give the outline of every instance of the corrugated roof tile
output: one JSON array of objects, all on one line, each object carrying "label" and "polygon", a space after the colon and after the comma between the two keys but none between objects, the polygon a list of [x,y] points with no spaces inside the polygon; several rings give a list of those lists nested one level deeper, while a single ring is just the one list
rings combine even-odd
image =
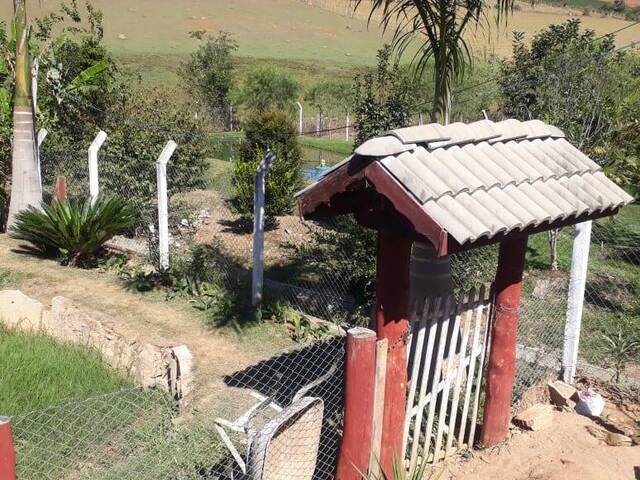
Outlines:
[{"label": "corrugated roof tile", "polygon": [[390,175],[410,193],[425,213],[445,229],[461,245],[483,238],[589,214],[612,212],[634,199],[606,177],[599,166],[566,140],[561,130],[538,121],[521,122],[511,119],[500,122],[482,121],[467,125],[459,123],[442,126],[434,124],[395,130],[386,136],[368,141],[355,151],[356,155],[376,157]]}]

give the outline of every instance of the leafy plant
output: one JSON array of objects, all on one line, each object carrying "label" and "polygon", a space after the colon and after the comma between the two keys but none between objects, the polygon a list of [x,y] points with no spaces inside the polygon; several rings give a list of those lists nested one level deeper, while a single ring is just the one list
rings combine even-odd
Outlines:
[{"label": "leafy plant", "polygon": [[243,106],[250,110],[261,112],[275,109],[280,110],[290,110],[294,107],[294,103],[298,96],[300,89],[300,85],[296,79],[288,72],[272,67],[257,67],[248,73],[243,83],[232,94],[232,98],[235,103]]},{"label": "leafy plant", "polygon": [[286,112],[279,110],[274,111],[258,112],[251,115],[245,127],[245,141],[240,148],[240,157],[234,162],[233,182],[235,193],[234,205],[240,213],[249,214],[253,213],[254,179],[258,165],[263,159],[267,149],[273,150],[276,155],[276,159],[267,176],[265,200],[265,211],[267,216],[274,217],[291,213],[293,206],[293,194],[302,186],[301,163],[301,150],[298,143],[296,127],[291,118]]},{"label": "leafy plant", "polygon": [[43,202],[40,209],[31,207],[17,214],[15,223],[10,233],[11,238],[28,241],[45,254],[52,254],[58,256],[64,264],[76,266],[88,266],[103,245],[114,236],[133,225],[136,217],[128,202],[119,197],[100,194],[93,203],[91,199],[55,201],[52,207]]},{"label": "leafy plant", "polygon": [[640,341],[637,335],[620,327],[614,334],[603,334],[604,343],[603,346],[605,358],[614,370],[614,375],[613,380],[618,383],[625,370],[627,365],[632,361],[637,359],[640,355]]},{"label": "leafy plant", "polygon": [[367,480],[438,480],[442,475],[442,473],[436,474],[426,474],[427,462],[422,463],[414,472],[408,472],[397,457],[394,457],[392,471],[390,475],[383,471],[378,475],[363,475],[363,478]]},{"label": "leafy plant", "polygon": [[355,144],[358,145],[369,139],[392,129],[409,126],[410,122],[411,95],[406,82],[397,64],[391,65],[391,49],[388,45],[378,51],[377,56],[377,71],[356,76],[354,80],[353,95],[355,114],[355,121],[358,126]]},{"label": "leafy plant", "polygon": [[[229,101],[228,96],[232,87],[233,75],[233,54],[239,48],[237,43],[228,32],[219,32],[217,36],[208,36],[202,45],[194,52],[187,61],[181,64],[178,70],[178,74],[187,88],[189,93],[203,109],[217,127],[228,127],[228,113]],[[198,39],[199,35],[191,35]]]}]

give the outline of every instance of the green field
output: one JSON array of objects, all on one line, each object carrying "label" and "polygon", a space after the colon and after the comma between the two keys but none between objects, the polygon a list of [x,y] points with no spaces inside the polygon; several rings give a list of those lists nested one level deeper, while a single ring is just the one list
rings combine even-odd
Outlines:
[{"label": "green field", "polygon": [[[351,79],[358,69],[374,64],[376,51],[384,42],[381,30],[375,25],[367,28],[364,9],[352,18],[344,13],[344,6],[339,7],[340,13],[319,8],[312,1],[292,0],[245,0],[239,1],[207,0],[93,0],[93,4],[104,12],[105,42],[122,63],[124,72],[139,74],[145,83],[160,84],[171,84],[177,81],[175,70],[178,63],[197,47],[199,41],[189,38],[189,32],[203,30],[213,33],[223,30],[231,32],[239,44],[238,63],[240,73],[257,63],[273,63],[294,71],[303,84],[324,77]],[[511,48],[511,32],[517,29],[531,34],[551,23],[559,23],[576,14],[543,5],[517,9],[506,27],[498,29],[494,26],[490,34],[478,34],[473,40],[475,57],[480,58],[509,55]],[[594,15],[582,17],[584,26],[602,34],[630,24],[620,19]],[[36,17],[55,9],[61,0],[42,0],[28,3],[30,17]],[[623,31],[618,38],[618,44],[625,44],[638,38],[640,26]],[[9,20],[11,13],[11,2],[1,2],[0,7],[0,18]]]}]

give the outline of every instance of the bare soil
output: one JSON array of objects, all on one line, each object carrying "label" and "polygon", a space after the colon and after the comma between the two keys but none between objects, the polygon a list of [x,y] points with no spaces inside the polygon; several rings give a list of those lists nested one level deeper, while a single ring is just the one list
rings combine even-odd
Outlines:
[{"label": "bare soil", "polygon": [[[637,392],[626,392],[601,385],[595,387],[607,400],[605,411],[600,419],[593,419],[566,411],[555,411],[551,428],[535,432],[522,431],[514,427],[509,440],[501,445],[477,452],[468,460],[457,459],[445,467],[442,480],[485,480],[489,479],[514,480],[640,480],[640,399]],[[603,439],[607,431],[625,434],[635,440],[635,446],[608,446]],[[524,399],[523,408],[532,403],[545,401],[544,388],[536,388]]]},{"label": "bare soil", "polygon": [[[207,217],[202,219],[195,234],[195,240],[200,243],[208,244],[215,240],[220,241],[227,252],[231,253],[242,266],[249,267],[252,256],[252,234],[253,226],[245,216],[232,212],[218,192],[201,190],[192,192],[184,196],[184,200],[198,209],[207,213]],[[267,266],[279,265],[291,253],[287,250],[287,246],[298,246],[307,243],[311,237],[310,230],[312,224],[301,221],[300,217],[295,215],[279,216],[276,226],[267,226],[265,233],[265,262]]]}]

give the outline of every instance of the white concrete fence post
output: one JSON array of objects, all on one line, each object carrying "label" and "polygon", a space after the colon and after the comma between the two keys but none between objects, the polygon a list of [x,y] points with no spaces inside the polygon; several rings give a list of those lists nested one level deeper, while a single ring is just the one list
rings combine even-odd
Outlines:
[{"label": "white concrete fence post", "polygon": [[267,150],[265,157],[258,167],[254,180],[254,218],[253,241],[252,293],[252,306],[257,307],[261,304],[263,295],[264,230],[265,216],[265,200],[266,180],[268,173],[276,158],[273,151]]},{"label": "white concrete fence post", "polygon": [[349,141],[350,119],[349,112],[346,113],[345,133],[345,139],[348,143]]},{"label": "white concrete fence post", "polygon": [[93,141],[89,148],[88,153],[89,180],[90,197],[94,203],[99,193],[99,182],[98,159],[98,153],[107,138],[107,135],[104,131],[100,130]]},{"label": "white concrete fence post", "polygon": [[576,224],[573,245],[567,309],[564,339],[562,366],[562,377],[565,382],[572,384],[576,371],[579,347],[584,300],[591,237],[592,221]]},{"label": "white concrete fence post", "polygon": [[41,161],[40,150],[48,134],[48,129],[43,128],[38,131],[37,138],[37,167],[39,180],[40,184],[40,188],[42,188],[42,182]]},{"label": "white concrete fence post", "polygon": [[301,103],[300,102],[296,102],[296,104],[298,108],[298,125],[299,135],[302,135],[303,131],[303,107]]},{"label": "white concrete fence post", "polygon": [[177,147],[176,143],[170,140],[166,144],[156,162],[158,214],[159,264],[162,269],[166,270],[170,267],[169,258],[169,232],[168,209],[167,165]]}]

